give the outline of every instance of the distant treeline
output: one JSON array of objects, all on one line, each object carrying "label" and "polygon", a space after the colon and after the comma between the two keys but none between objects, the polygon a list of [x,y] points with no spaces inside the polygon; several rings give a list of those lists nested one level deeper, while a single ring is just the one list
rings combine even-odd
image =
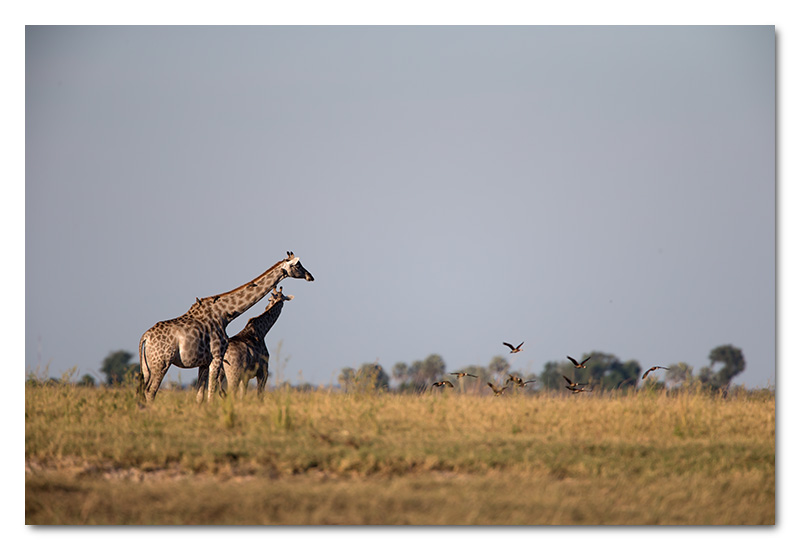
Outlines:
[{"label": "distant treeline", "polygon": [[[548,361],[540,374],[513,370],[508,360],[502,355],[494,356],[487,366],[471,365],[456,370],[471,374],[484,386],[489,382],[502,385],[510,379],[535,380],[535,384],[525,385],[524,390],[532,392],[564,389],[566,376],[575,384],[584,384],[594,390],[610,391],[645,386],[653,389],[698,387],[714,391],[724,391],[731,387],[732,379],[745,370],[745,360],[741,350],[727,343],[712,349],[708,356],[710,363],[695,373],[694,367],[682,362],[669,365],[658,365],[667,368],[649,374],[645,380],[641,379],[646,371],[637,360],[622,361],[614,355],[598,351],[589,352],[576,359],[579,363],[585,362],[586,368],[576,368],[571,360]],[[457,380],[440,354],[431,354],[427,358],[410,363],[397,362],[389,372],[377,362],[364,363],[358,368],[347,367],[341,368],[337,379],[339,388],[345,391],[371,391],[378,390],[405,393],[417,393],[427,390],[432,384],[444,380]],[[131,362],[133,354],[122,349],[111,353],[104,359],[100,370],[105,377],[104,384],[112,386],[137,382],[140,364]],[[42,379],[33,375],[27,376],[30,383],[70,383],[82,386],[96,386],[99,382],[87,373],[77,380],[73,380],[76,368],[59,378]],[[290,387],[300,390],[314,390],[315,386],[308,383]],[[465,377],[465,383],[475,383],[475,378]],[[183,387],[179,384],[172,383],[166,387]],[[280,386],[290,386],[286,381]]]},{"label": "distant treeline", "polygon": [[[577,384],[584,384],[592,388],[606,391],[638,387],[643,384],[654,388],[699,386],[713,390],[722,390],[730,387],[733,378],[745,370],[745,361],[741,350],[731,345],[723,345],[715,348],[709,354],[710,365],[702,367],[696,375],[693,367],[683,362],[669,365],[658,365],[665,367],[663,380],[659,380],[659,369],[642,380],[645,371],[637,360],[622,361],[614,355],[598,351],[593,351],[575,359],[580,363],[585,363],[585,368],[577,368],[567,357],[562,361],[550,361],[545,364],[542,372],[538,374],[513,370],[508,360],[502,355],[494,356],[487,366],[471,365],[457,370],[475,376],[478,380],[502,385],[510,379],[536,380],[536,384],[531,384],[526,391],[559,390],[565,388],[564,376]],[[456,379],[439,354],[431,354],[427,358],[410,363],[397,362],[389,373],[378,363],[364,363],[357,369],[346,367],[341,370],[338,378],[339,386],[347,390],[362,390],[368,388],[382,388],[386,390],[401,392],[420,392],[439,381]]]}]

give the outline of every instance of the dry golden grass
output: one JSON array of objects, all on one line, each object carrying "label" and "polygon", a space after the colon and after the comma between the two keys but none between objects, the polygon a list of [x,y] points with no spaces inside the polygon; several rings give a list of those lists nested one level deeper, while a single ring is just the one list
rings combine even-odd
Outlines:
[{"label": "dry golden grass", "polygon": [[629,395],[579,394],[487,396],[461,395],[452,391],[419,395],[270,392],[262,402],[253,394],[240,401],[218,399],[198,407],[191,392],[161,391],[155,403],[142,410],[130,390],[27,386],[26,393],[26,522],[33,524],[473,524],[775,524],[775,404],[773,395],[720,398],[687,392],[672,396],[644,391]]}]

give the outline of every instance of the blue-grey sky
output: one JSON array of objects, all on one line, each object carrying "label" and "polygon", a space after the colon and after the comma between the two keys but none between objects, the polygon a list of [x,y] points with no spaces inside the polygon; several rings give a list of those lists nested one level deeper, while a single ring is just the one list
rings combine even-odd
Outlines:
[{"label": "blue-grey sky", "polygon": [[[155,322],[184,314],[196,298],[229,290],[255,277],[293,249],[317,281],[285,280],[284,291],[295,295],[266,339],[286,359],[284,380],[334,383],[340,368],[377,360],[387,368],[438,353],[453,370],[508,353],[501,341],[526,344],[512,360],[515,369],[538,374],[545,363],[598,350],[647,366],[685,361],[699,371],[712,348],[727,343],[742,348],[748,367],[735,381],[753,387],[775,383],[775,32],[773,26],[687,27],[28,27],[26,31],[25,371],[48,367],[51,377],[74,367],[98,377],[102,358],[118,348],[135,353],[140,335]],[[267,304],[261,302],[228,327],[231,336]],[[197,373],[171,367],[171,379],[193,380]]]}]

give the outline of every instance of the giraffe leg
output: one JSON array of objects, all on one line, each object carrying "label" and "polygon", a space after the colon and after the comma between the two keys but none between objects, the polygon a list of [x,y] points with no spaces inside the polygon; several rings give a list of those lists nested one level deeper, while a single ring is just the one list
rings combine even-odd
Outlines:
[{"label": "giraffe leg", "polygon": [[[239,357],[236,349],[229,345],[222,363],[222,367],[220,370],[220,394],[226,397],[228,393],[233,396],[238,389],[239,372],[238,363]],[[227,389],[227,393],[222,390],[222,382],[224,378]]]},{"label": "giraffe leg", "polygon": [[198,376],[196,388],[196,401],[198,404],[204,402],[206,387],[208,383],[209,371],[209,367],[200,367],[198,371]]},{"label": "giraffe leg", "polygon": [[208,371],[208,389],[207,396],[209,403],[213,400],[215,395],[218,390],[219,376],[220,367],[223,359],[218,355],[213,358]]},{"label": "giraffe leg", "polygon": [[265,349],[265,353],[262,353],[259,358],[256,372],[257,386],[257,393],[259,396],[263,396],[268,378],[269,351]]},{"label": "giraffe leg", "polygon": [[228,382],[229,377],[224,362],[223,363],[223,367],[219,371],[218,381],[219,385],[219,393],[221,397],[227,397],[227,393],[226,389],[230,389],[230,385]]},{"label": "giraffe leg", "polygon": [[163,362],[150,369],[150,376],[144,387],[145,398],[147,402],[152,402],[155,398],[161,382],[165,375],[169,366],[170,365]]},{"label": "giraffe leg", "polygon": [[267,364],[261,364],[256,372],[257,384],[257,393],[259,396],[263,396],[268,378],[268,368]]},{"label": "giraffe leg", "polygon": [[212,356],[212,360],[209,366],[208,379],[208,389],[207,396],[209,403],[213,400],[219,386],[220,371],[223,370],[223,360],[228,347],[227,337],[222,329],[218,333],[212,336],[210,343],[210,351]]},{"label": "giraffe leg", "polygon": [[237,393],[238,398],[241,399],[244,397],[250,377],[249,376],[249,371],[245,370],[239,372],[239,375],[235,386]]},{"label": "giraffe leg", "polygon": [[230,372],[226,372],[226,376],[228,391],[231,397],[241,396],[240,388],[241,378],[239,373],[236,368],[231,368]]}]

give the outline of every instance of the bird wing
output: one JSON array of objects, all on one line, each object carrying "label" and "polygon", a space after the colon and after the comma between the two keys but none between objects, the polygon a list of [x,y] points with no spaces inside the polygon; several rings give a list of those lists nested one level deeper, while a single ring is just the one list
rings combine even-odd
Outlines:
[{"label": "bird wing", "polygon": [[590,358],[591,360],[591,356],[588,357],[581,362],[581,365],[584,365]]},{"label": "bird wing", "polygon": [[514,346],[509,343],[505,342],[503,342],[503,345],[508,346],[511,350],[515,349]]},{"label": "bird wing", "polygon": [[570,384],[572,384],[572,381],[564,375],[561,376]]},{"label": "bird wing", "polygon": [[577,366],[579,363],[573,358],[569,356],[566,357],[573,363],[573,364]]}]

